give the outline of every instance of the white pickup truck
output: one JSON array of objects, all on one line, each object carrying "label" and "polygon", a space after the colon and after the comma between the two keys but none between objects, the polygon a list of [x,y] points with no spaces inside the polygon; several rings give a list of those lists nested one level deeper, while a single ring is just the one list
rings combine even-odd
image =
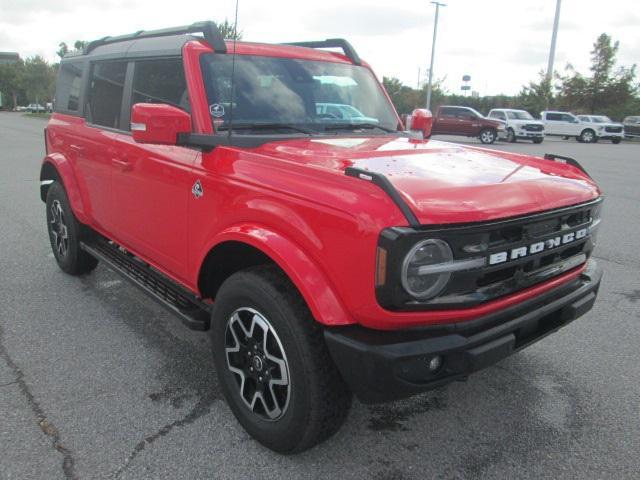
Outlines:
[{"label": "white pickup truck", "polygon": [[605,126],[591,123],[587,124],[581,122],[578,117],[569,112],[551,111],[543,111],[541,114],[541,120],[545,127],[545,134],[548,136],[561,136],[566,138],[575,137],[579,142],[588,143],[594,143],[598,141],[599,137],[603,135]]},{"label": "white pickup truck", "polygon": [[506,109],[498,108],[490,111],[486,117],[499,120],[505,122],[505,133],[507,141],[513,143],[519,140],[530,140],[537,144],[542,143],[545,135],[544,129],[544,125],[541,121],[535,120],[533,116],[524,110],[512,109]]},{"label": "white pickup truck", "polygon": [[604,127],[604,131],[599,135],[599,139],[610,140],[614,144],[619,144],[624,137],[625,133],[623,124],[614,122],[608,116],[598,115],[577,115],[580,121],[585,124],[594,124],[594,126],[600,126]]}]

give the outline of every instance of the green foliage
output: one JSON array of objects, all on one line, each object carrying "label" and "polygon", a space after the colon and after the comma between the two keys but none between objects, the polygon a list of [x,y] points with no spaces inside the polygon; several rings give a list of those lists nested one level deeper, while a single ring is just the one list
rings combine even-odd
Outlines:
[{"label": "green foliage", "polygon": [[243,34],[242,30],[236,32],[235,25],[225,18],[224,22],[219,22],[217,25],[224,39],[237,40],[242,40]]},{"label": "green foliage", "polygon": [[28,98],[33,102],[42,104],[52,98],[54,93],[55,77],[56,72],[54,67],[46,62],[41,56],[35,56],[27,59],[24,64],[24,68],[23,85]]},{"label": "green foliage", "polygon": [[0,64],[0,92],[3,92],[3,108],[12,109],[16,107],[18,102],[18,98],[24,95],[24,65],[21,59],[15,63]]}]

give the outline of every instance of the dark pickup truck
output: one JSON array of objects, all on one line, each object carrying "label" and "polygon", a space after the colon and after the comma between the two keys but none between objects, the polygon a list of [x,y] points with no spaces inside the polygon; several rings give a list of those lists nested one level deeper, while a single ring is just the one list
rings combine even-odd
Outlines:
[{"label": "dark pickup truck", "polygon": [[455,135],[473,137],[478,137],[483,144],[490,144],[494,143],[498,136],[498,132],[504,129],[504,124],[498,121],[486,118],[474,109],[469,107],[451,106],[441,106],[436,110],[433,121],[432,134],[445,135]]}]

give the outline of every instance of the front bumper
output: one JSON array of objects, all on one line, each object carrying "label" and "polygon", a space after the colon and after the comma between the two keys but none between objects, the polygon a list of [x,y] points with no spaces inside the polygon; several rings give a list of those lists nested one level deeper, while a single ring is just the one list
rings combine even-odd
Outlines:
[{"label": "front bumper", "polygon": [[[505,310],[473,320],[460,323],[398,331],[379,331],[357,326],[326,328],[325,339],[334,361],[348,385],[363,403],[378,403],[402,398],[426,391],[456,380],[464,379],[471,373],[491,365],[519,350],[541,339],[578,318],[591,309],[595,301],[603,271],[591,260],[586,269],[579,277],[556,289]],[[427,365],[435,356],[442,357],[442,366],[432,374]]]}]

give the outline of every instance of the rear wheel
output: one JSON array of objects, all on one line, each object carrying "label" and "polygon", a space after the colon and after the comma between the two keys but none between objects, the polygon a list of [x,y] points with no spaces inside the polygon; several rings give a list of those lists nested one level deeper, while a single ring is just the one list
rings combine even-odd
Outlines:
[{"label": "rear wheel", "polygon": [[76,219],[71,209],[65,190],[60,183],[55,182],[48,187],[46,202],[46,211],[48,231],[53,254],[60,268],[67,273],[73,275],[81,275],[93,271],[99,261],[80,248],[80,242],[83,231],[83,227]]},{"label": "rear wheel", "polygon": [[482,144],[492,144],[495,142],[497,135],[495,130],[488,128],[487,129],[483,129],[480,133],[479,138]]},{"label": "rear wheel", "polygon": [[315,321],[301,296],[285,275],[277,267],[261,266],[238,272],[227,279],[217,293],[212,320],[211,335],[214,359],[222,391],[235,416],[250,435],[268,448],[281,453],[295,453],[305,450],[326,439],[338,430],[348,413],[352,396],[334,364],[325,345],[321,326]]}]

